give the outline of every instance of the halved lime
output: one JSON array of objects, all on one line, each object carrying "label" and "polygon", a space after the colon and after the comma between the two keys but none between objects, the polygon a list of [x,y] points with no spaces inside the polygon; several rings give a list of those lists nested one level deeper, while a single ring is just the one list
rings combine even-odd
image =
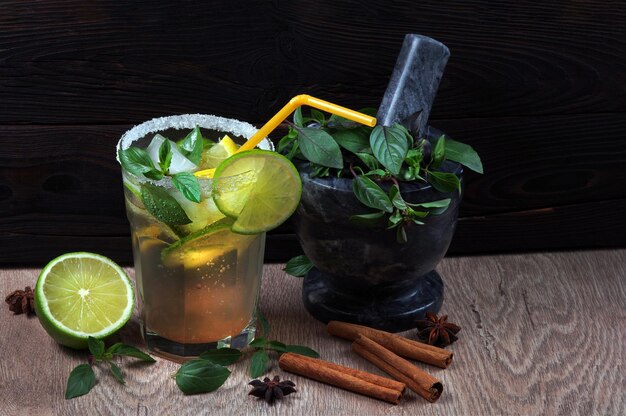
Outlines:
[{"label": "halved lime", "polygon": [[45,266],[38,278],[35,290],[35,310],[40,322],[49,335],[62,345],[77,349],[86,349],[88,337],[105,338],[118,330],[130,319],[134,306],[134,296],[131,282],[123,270],[115,263],[106,257],[97,254],[85,252],[66,253],[56,258]]},{"label": "halved lime", "polygon": [[227,251],[237,247],[238,242],[233,241],[232,234],[230,230],[234,220],[230,218],[223,218],[210,225],[183,238],[163,250],[161,257],[163,264],[168,267],[182,266],[186,269],[191,269],[204,266]]},{"label": "halved lime", "polygon": [[[237,219],[232,226],[232,231],[243,234],[255,234],[273,229],[283,223],[294,211],[299,203],[302,187],[300,176],[294,165],[286,157],[271,151],[254,149],[237,153],[221,163],[216,170],[214,177],[216,184],[213,197],[218,209],[226,215]],[[220,178],[235,177],[239,175],[245,176],[249,179],[233,186],[220,186]]]}]

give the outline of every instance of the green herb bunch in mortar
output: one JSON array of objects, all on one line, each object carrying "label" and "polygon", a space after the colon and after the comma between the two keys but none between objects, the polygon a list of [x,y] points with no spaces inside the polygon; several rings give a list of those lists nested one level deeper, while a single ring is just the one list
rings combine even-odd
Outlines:
[{"label": "green herb bunch in mortar", "polygon": [[[435,139],[414,136],[403,126],[397,123],[389,127],[381,126],[367,127],[334,115],[328,116],[313,108],[308,116],[303,116],[300,108],[294,113],[293,122],[288,122],[289,132],[279,141],[278,150],[290,159],[296,158],[310,161],[311,176],[323,177],[332,176],[353,178],[353,191],[356,197],[370,212],[352,216],[350,220],[356,224],[367,227],[379,227],[384,226],[388,229],[395,229],[397,241],[404,244],[407,240],[406,228],[415,225],[423,225],[426,216],[442,214],[451,202],[449,198],[430,202],[414,204],[403,200],[399,182],[427,182],[440,192],[447,193],[461,190],[460,179],[453,173],[444,172],[439,169],[446,160],[457,162],[478,173],[484,173],[480,158],[473,148],[443,135]],[[359,111],[373,116],[377,115],[375,109],[367,108]],[[392,183],[387,192],[380,185],[385,182]]]}]

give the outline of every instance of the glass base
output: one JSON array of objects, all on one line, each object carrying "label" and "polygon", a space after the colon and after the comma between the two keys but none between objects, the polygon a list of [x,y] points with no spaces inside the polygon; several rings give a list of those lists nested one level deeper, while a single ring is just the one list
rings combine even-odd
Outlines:
[{"label": "glass base", "polygon": [[254,319],[241,333],[235,336],[230,336],[217,341],[206,343],[185,344],[170,340],[162,337],[158,334],[142,328],[142,335],[149,350],[153,353],[169,360],[180,362],[197,357],[205,351],[220,348],[231,348],[240,349],[245,347],[254,340],[256,332],[256,323]]}]

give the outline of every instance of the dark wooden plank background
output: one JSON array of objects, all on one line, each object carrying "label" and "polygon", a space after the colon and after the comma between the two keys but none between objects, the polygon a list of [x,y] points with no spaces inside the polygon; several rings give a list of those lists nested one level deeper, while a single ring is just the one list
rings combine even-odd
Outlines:
[{"label": "dark wooden plank background", "polygon": [[[461,253],[626,246],[626,8],[621,1],[490,1],[480,0],[430,1],[333,1],[161,2],[137,1],[124,5],[116,1],[23,1],[3,1],[0,8],[0,264],[40,264],[67,250],[95,250],[127,263],[130,258],[130,242],[124,213],[119,168],[114,159],[114,146],[121,134],[131,126],[156,116],[193,112],[217,114],[262,124],[294,94],[307,93],[351,107],[378,106],[405,32],[432,36],[448,45],[452,53],[430,121],[456,139],[471,143],[482,155],[487,174],[469,175],[461,217],[451,253]],[[299,250],[288,224],[273,232],[268,241],[267,260],[284,260]]]}]

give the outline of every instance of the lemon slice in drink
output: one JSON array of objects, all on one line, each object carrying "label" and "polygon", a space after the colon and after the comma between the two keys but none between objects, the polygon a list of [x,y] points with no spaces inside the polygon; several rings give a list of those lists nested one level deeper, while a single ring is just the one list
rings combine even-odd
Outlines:
[{"label": "lemon slice in drink", "polygon": [[203,165],[209,168],[215,168],[224,160],[230,156],[237,152],[239,146],[226,134],[219,142],[208,149],[203,153]]},{"label": "lemon slice in drink", "polygon": [[[301,179],[295,167],[286,157],[271,151],[254,149],[240,152],[230,157],[221,163],[216,170],[214,178],[217,184],[215,188],[213,198],[219,210],[226,215],[236,219],[232,227],[232,231],[243,234],[255,234],[273,229],[283,223],[295,210],[299,202],[302,189]],[[236,177],[240,175],[248,178],[245,182],[229,186],[220,186],[220,178]]]},{"label": "lemon slice in drink", "polygon": [[130,319],[134,306],[134,297],[131,282],[123,270],[109,258],[93,253],[80,252],[65,254],[53,260],[44,267],[37,281],[35,291],[35,311],[42,325],[49,335],[62,345],[77,349],[86,349],[88,337],[103,338],[112,334],[118,330]]}]

